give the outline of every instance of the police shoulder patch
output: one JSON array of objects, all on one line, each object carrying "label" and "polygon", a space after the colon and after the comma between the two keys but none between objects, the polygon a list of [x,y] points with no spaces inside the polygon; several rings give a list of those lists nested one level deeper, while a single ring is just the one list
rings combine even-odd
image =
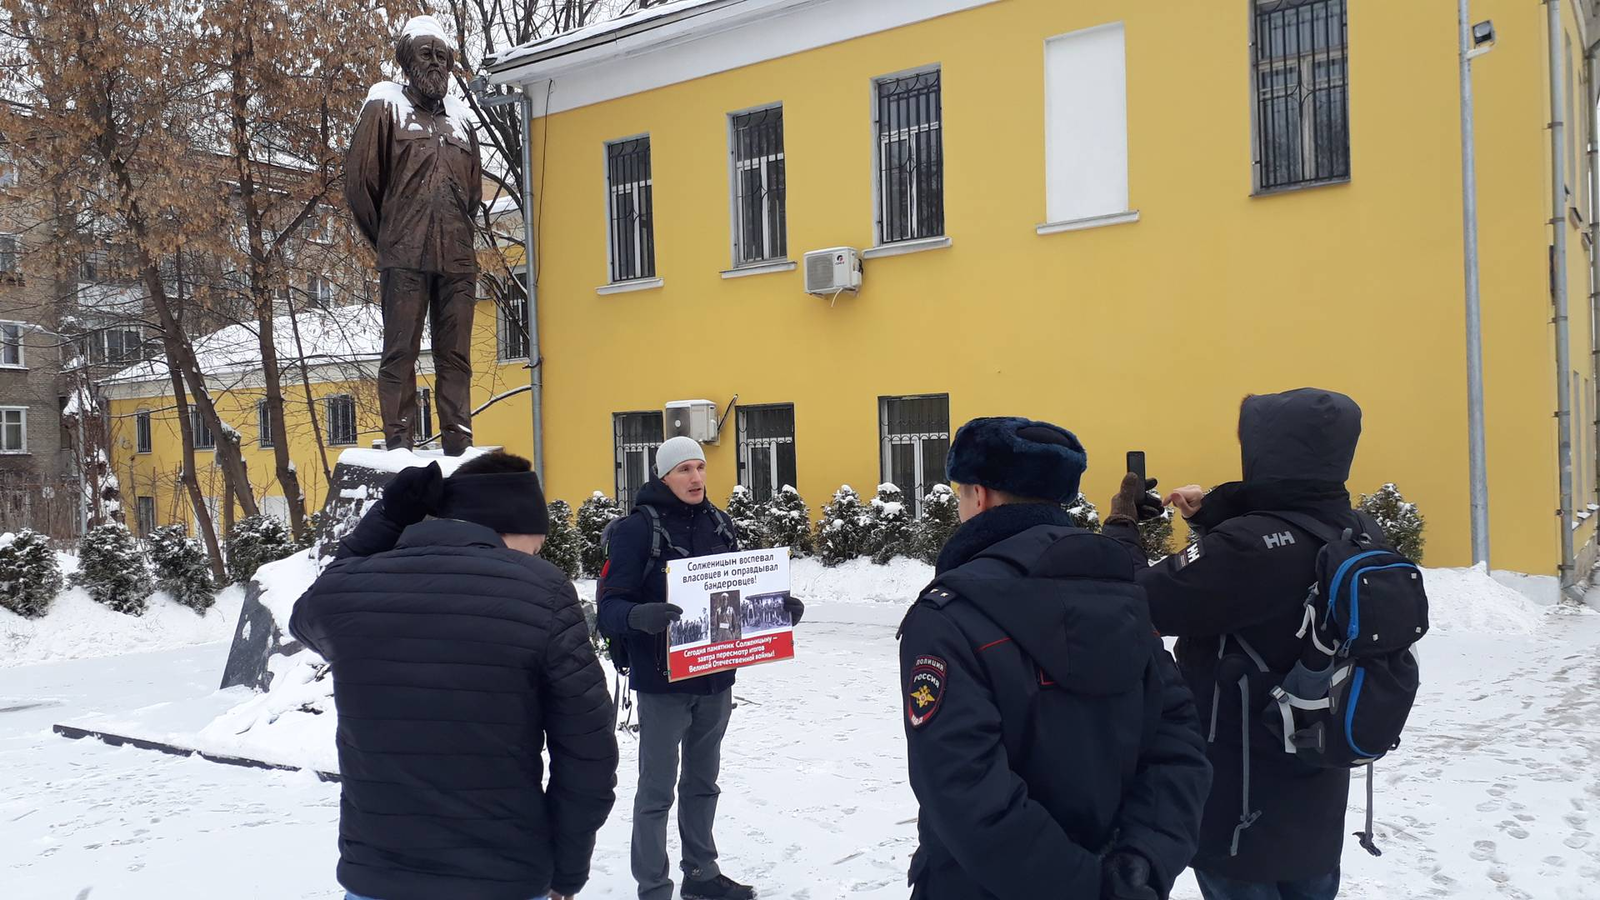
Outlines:
[{"label": "police shoulder patch", "polygon": [[919,728],[926,724],[940,709],[947,682],[948,665],[944,659],[933,656],[918,656],[914,662],[907,686],[906,708],[908,721],[913,728]]}]

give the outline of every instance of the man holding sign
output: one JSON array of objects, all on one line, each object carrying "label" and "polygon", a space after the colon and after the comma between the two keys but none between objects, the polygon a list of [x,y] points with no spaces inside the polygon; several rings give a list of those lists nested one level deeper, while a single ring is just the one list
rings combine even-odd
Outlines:
[{"label": "man holding sign", "polygon": [[[705,582],[705,588],[725,594],[713,623],[709,595],[701,593],[705,605],[687,620],[682,607],[668,601],[668,569],[680,577],[703,558],[735,553],[740,548],[732,520],[707,500],[705,453],[698,443],[686,437],[673,437],[656,451],[656,476],[641,491],[631,515],[612,526],[606,566],[598,590],[598,629],[624,651],[632,689],[638,693],[640,779],[634,805],[631,864],[642,900],[671,900],[673,889],[666,844],[667,822],[677,784],[685,900],[750,900],[756,892],[720,873],[713,831],[718,795],[721,746],[732,710],[733,670],[707,667],[708,673],[672,679],[668,665],[669,629],[679,644],[714,637],[713,624],[721,624],[725,635],[740,629],[725,618],[740,608],[739,591]],[[788,597],[783,604],[796,624],[804,605]]]}]

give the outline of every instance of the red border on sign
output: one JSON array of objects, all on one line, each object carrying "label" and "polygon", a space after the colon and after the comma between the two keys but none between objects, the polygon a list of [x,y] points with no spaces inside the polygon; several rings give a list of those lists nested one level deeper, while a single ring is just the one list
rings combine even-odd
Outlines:
[{"label": "red border on sign", "polygon": [[750,666],[793,659],[794,655],[793,631],[782,631],[765,635],[683,649],[674,649],[669,652],[669,681],[675,682]]}]

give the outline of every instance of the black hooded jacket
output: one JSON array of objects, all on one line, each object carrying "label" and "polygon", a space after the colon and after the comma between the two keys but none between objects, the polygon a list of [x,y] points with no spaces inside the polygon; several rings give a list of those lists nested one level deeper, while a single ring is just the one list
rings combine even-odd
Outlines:
[{"label": "black hooded jacket", "polygon": [[920,805],[920,845],[909,871],[915,898],[1100,898],[1102,858],[1113,849],[1132,849],[1148,859],[1163,897],[1194,851],[1210,776],[1192,700],[1152,628],[1130,557],[1114,541],[1074,528],[1060,508],[1040,504],[996,507],[958,529],[940,558],[938,577],[908,613],[902,629],[901,663],[910,781]]},{"label": "black hooded jacket", "polygon": [[[1340,864],[1349,786],[1348,771],[1311,768],[1286,753],[1260,720],[1272,690],[1300,657],[1304,641],[1297,636],[1321,544],[1309,533],[1268,513],[1298,510],[1336,527],[1356,526],[1345,487],[1362,425],[1360,409],[1347,396],[1307,389],[1248,399],[1242,407],[1239,432],[1245,480],[1213,489],[1190,524],[1203,534],[1197,544],[1137,573],[1147,595],[1152,622],[1163,635],[1176,636],[1178,663],[1192,691],[1207,734],[1215,778],[1193,867],[1229,878],[1257,882],[1297,880],[1329,873]],[[1126,524],[1109,524],[1104,533],[1137,549],[1138,530]],[[1239,635],[1264,658],[1273,674],[1261,675],[1237,642],[1226,635]],[[1249,810],[1244,809],[1246,733],[1250,748]],[[1248,681],[1248,708],[1238,683],[1242,676]]]}]

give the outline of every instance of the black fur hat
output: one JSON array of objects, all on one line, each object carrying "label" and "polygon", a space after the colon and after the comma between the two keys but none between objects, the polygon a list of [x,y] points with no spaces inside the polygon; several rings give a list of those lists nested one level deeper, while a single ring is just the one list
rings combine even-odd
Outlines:
[{"label": "black fur hat", "polygon": [[947,461],[948,476],[953,482],[1003,491],[1018,497],[1065,503],[1076,499],[1080,491],[1080,478],[1087,466],[1086,451],[1074,434],[1056,425],[1019,417],[990,417],[972,420],[960,428],[952,442]]}]

